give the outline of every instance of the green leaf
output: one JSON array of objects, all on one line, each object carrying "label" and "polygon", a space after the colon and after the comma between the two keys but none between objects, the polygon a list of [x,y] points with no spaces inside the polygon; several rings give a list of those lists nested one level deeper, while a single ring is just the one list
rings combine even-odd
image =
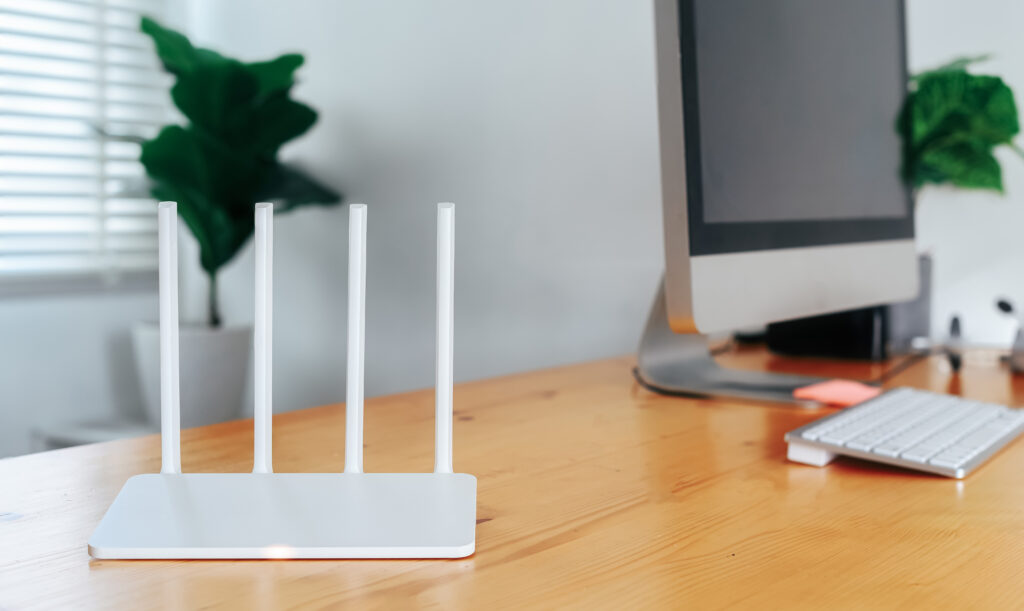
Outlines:
[{"label": "green leaf", "polygon": [[1012,91],[1000,78],[987,76],[978,76],[967,90],[967,101],[970,107],[981,110],[971,115],[971,127],[974,134],[985,142],[995,145],[1011,143],[1014,137],[1020,130],[1016,105]]},{"label": "green leaf", "polygon": [[327,205],[332,205],[340,202],[342,197],[338,192],[318,182],[300,170],[284,164],[277,164],[266,173],[257,195],[257,201],[273,201],[279,204],[277,210],[282,213],[299,206],[312,204]]},{"label": "green leaf", "polygon": [[1003,192],[1001,168],[997,160],[990,151],[990,147],[978,142],[963,141],[950,143],[940,148],[934,147],[924,152],[920,162],[922,175],[930,178],[929,182],[947,182],[961,188],[987,189]]},{"label": "green leaf", "polygon": [[287,92],[280,91],[270,95],[252,110],[251,120],[262,127],[250,133],[250,147],[254,151],[272,158],[283,144],[303,134],[313,126],[317,119],[317,113],[310,107],[289,98]]},{"label": "green leaf", "polygon": [[215,59],[211,56],[221,57],[213,51],[196,49],[185,36],[175,31],[161,26],[154,20],[148,17],[141,17],[140,30],[149,36],[154,42],[157,54],[164,68],[170,73],[179,75],[189,73],[194,69],[198,62],[203,60],[210,61]]},{"label": "green leaf", "polygon": [[157,54],[164,68],[169,72],[177,74],[190,71],[195,63],[195,50],[185,36],[161,26],[154,20],[148,17],[142,17],[140,24],[140,30],[149,36],[154,42]]},{"label": "green leaf", "polygon": [[[232,258],[252,233],[253,217],[250,203],[245,199],[250,190],[245,185],[258,179],[260,171],[254,164],[245,164],[223,154],[196,133],[179,126],[164,127],[157,137],[145,143],[142,148],[141,160],[154,182],[152,193],[157,199],[177,201],[180,214],[199,242],[201,263],[204,269],[212,273]],[[232,193],[236,188],[241,197]]]},{"label": "green leaf", "polygon": [[189,75],[180,77],[171,90],[172,98],[175,104],[192,123],[211,135],[230,141],[252,129],[250,113],[252,102],[258,93],[258,81],[240,62],[227,60],[211,62],[199,62]]},{"label": "green leaf", "polygon": [[208,182],[207,167],[203,161],[198,141],[193,134],[180,126],[172,125],[163,128],[156,137],[144,143],[141,148],[140,160],[151,177],[156,180],[166,180],[197,189],[203,189]]},{"label": "green leaf", "polygon": [[273,60],[246,64],[250,72],[255,75],[259,83],[259,90],[261,96],[284,90],[289,90],[294,84],[294,73],[304,62],[304,57],[299,54],[285,54]]},{"label": "green leaf", "polygon": [[1012,90],[997,76],[968,74],[965,67],[976,60],[962,59],[936,70],[918,75],[914,81],[916,88],[909,93],[897,122],[897,128],[904,141],[902,174],[907,181],[915,186],[931,183],[1002,191],[1001,169],[992,151],[998,146],[1009,145],[1020,130],[1016,105]]},{"label": "green leaf", "polygon": [[[938,67],[927,71],[922,74],[926,75],[942,71],[964,71],[971,65],[989,60],[992,56],[989,54],[970,57],[964,57],[958,58]],[[913,75],[910,80],[915,80],[921,75]]]}]

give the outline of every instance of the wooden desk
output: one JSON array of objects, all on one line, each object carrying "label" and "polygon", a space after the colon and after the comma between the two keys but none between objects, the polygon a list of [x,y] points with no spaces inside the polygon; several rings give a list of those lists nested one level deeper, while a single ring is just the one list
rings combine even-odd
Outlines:
[{"label": "wooden desk", "polygon": [[[843,459],[823,469],[787,463],[783,433],[829,412],[661,397],[639,388],[630,375],[632,358],[621,358],[459,385],[456,395],[455,467],[479,477],[479,519],[476,555],[453,561],[92,561],[85,541],[127,477],[159,469],[157,437],[61,450],[0,461],[0,512],[19,514],[0,520],[0,607],[244,608],[369,607],[519,608],[764,607],[786,606],[869,608],[897,606],[999,608],[1024,605],[1024,443],[1016,443],[962,482]],[[366,415],[366,469],[374,471],[430,470],[432,463],[432,390],[369,400]],[[275,468],[280,471],[334,471],[342,466],[344,417],[340,405],[282,414],[275,418]],[[1024,398],[1024,381],[1011,379],[992,359],[974,354],[958,384],[940,359],[927,360],[898,374],[890,383],[957,391],[973,397],[1015,403]],[[185,431],[183,460],[186,471],[248,471],[251,467],[251,420]],[[751,350],[723,358],[741,366],[867,378],[881,375],[889,366],[785,360]]]}]

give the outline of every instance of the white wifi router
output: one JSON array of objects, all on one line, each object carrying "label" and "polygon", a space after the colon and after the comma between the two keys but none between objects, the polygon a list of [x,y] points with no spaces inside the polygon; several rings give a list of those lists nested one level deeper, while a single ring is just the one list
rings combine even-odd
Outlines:
[{"label": "white wifi router", "polygon": [[255,401],[254,469],[252,473],[181,473],[179,416],[176,203],[159,203],[161,392],[162,472],[135,476],[128,480],[88,541],[90,555],[103,559],[400,558],[456,558],[471,555],[475,549],[476,477],[452,472],[454,204],[438,204],[437,247],[437,318],[435,467],[433,473],[364,473],[362,467],[366,206],[357,203],[350,207],[349,249],[348,366],[344,473],[274,474],[272,467],[272,204],[256,204]]}]

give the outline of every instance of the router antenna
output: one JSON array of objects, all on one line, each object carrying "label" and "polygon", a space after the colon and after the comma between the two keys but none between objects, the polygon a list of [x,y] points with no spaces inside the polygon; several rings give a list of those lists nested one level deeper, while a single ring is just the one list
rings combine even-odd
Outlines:
[{"label": "router antenna", "polygon": [[364,364],[365,350],[365,292],[366,258],[366,230],[367,212],[365,204],[351,204],[349,214],[348,296],[348,323],[346,421],[345,460],[344,469],[345,473],[363,473]]},{"label": "router antenna", "polygon": [[254,377],[255,381],[254,406],[254,464],[253,473],[272,473],[272,339],[273,203],[258,203],[255,207],[255,280]]},{"label": "router antenna", "polygon": [[454,293],[454,203],[439,203],[437,207],[437,310],[436,335],[435,428],[435,473],[453,473],[452,445],[453,395]]},{"label": "router antenna", "polygon": [[159,306],[161,417],[161,473],[174,474],[181,473],[180,446],[179,350],[178,328],[177,223],[177,202],[159,202],[158,209],[159,276]]}]

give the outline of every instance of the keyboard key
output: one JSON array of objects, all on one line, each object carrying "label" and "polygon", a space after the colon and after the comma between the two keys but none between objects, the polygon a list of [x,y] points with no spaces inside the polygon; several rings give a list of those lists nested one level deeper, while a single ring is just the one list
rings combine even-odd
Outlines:
[{"label": "keyboard key", "polygon": [[947,450],[940,453],[935,457],[927,461],[932,465],[949,468],[959,468],[969,459],[969,455],[955,451]]},{"label": "keyboard key", "polygon": [[915,462],[924,463],[937,454],[974,430],[995,418],[996,414],[986,406],[974,405],[967,414],[934,433],[923,441],[904,452],[899,457]]},{"label": "keyboard key", "polygon": [[925,463],[929,459],[940,451],[942,447],[938,445],[920,444],[911,449],[901,453],[899,457],[905,460],[921,463]]},{"label": "keyboard key", "polygon": [[958,467],[987,449],[1000,439],[1015,430],[1020,423],[1024,414],[1006,414],[984,426],[979,428],[933,458],[929,462],[938,466]]},{"label": "keyboard key", "polygon": [[963,402],[951,408],[947,407],[948,403],[944,403],[931,419],[925,419],[914,426],[891,438],[884,443],[873,449],[874,452],[884,456],[895,457],[936,433],[950,423],[957,420],[969,412],[975,404],[968,402]]},{"label": "keyboard key", "polygon": [[[910,409],[905,409],[899,416],[876,427],[845,444],[848,448],[864,451],[871,451],[892,439],[899,439],[906,436],[907,432],[918,429],[921,423],[929,419],[934,419],[934,415],[944,406],[940,403],[934,402],[918,407],[918,403],[912,403]],[[900,450],[908,447],[912,444],[905,442],[901,446],[897,446],[896,453]]]}]

